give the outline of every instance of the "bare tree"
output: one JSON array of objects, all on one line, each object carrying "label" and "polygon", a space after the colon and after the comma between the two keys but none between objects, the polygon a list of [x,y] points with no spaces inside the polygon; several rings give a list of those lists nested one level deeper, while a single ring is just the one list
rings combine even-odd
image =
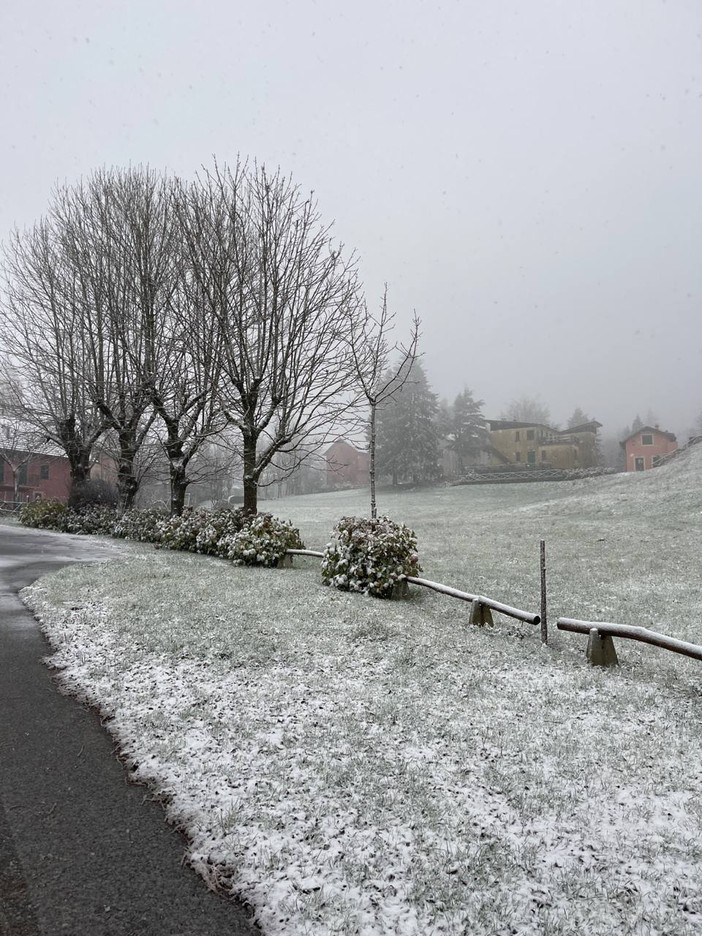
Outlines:
[{"label": "bare tree", "polygon": [[549,408],[538,399],[533,397],[524,396],[518,399],[512,400],[502,416],[503,419],[511,420],[521,422],[549,425],[550,415]]},{"label": "bare tree", "polygon": [[344,259],[341,247],[333,244],[312,197],[304,198],[292,181],[279,172],[269,173],[263,166],[238,163],[232,168],[215,166],[192,185],[182,217],[190,269],[206,311],[216,319],[221,329],[223,352],[223,378],[220,399],[229,421],[240,432],[245,510],[257,511],[257,490],[262,474],[278,454],[308,452],[324,444],[334,431],[335,424],[355,402],[355,378],[347,337],[347,327],[361,327],[355,259]]},{"label": "bare tree", "polygon": [[86,387],[106,426],[116,439],[117,484],[123,509],[132,505],[140,483],[134,463],[156,417],[151,407],[154,375],[162,371],[164,347],[164,332],[177,282],[178,240],[170,209],[170,182],[149,169],[133,168],[126,170],[101,170],[75,187],[62,189],[55,200],[54,213],[81,289],[84,333],[89,336],[98,325],[100,366],[86,374]]},{"label": "bare tree", "polygon": [[[364,305],[363,310],[363,324],[361,329],[349,328],[349,343],[356,377],[362,396],[370,411],[368,425],[369,455],[370,509],[372,519],[377,518],[376,476],[377,407],[387,401],[402,388],[408,378],[417,355],[420,321],[415,313],[412,322],[408,345],[389,344],[389,335],[394,328],[395,313],[389,313],[387,299],[387,285],[385,285],[379,315],[373,315]],[[398,365],[389,371],[389,357],[399,355]]]},{"label": "bare tree", "polygon": [[199,458],[193,471],[194,460],[207,444],[225,428],[226,420],[218,395],[222,369],[221,336],[216,319],[204,313],[202,304],[186,302],[185,306],[174,316],[164,357],[164,365],[159,375],[154,375],[151,399],[154,411],[160,419],[161,427],[156,429],[169,464],[171,513],[182,514],[188,487],[191,483],[204,480],[207,474],[204,460]]},{"label": "bare tree", "polygon": [[86,331],[81,284],[53,218],[46,218],[27,231],[14,231],[4,249],[3,262],[3,288],[0,303],[0,338],[3,350],[2,366],[12,408],[16,415],[39,430],[47,438],[62,448],[68,458],[72,484],[81,484],[89,480],[93,447],[107,427],[89,388],[100,382],[104,364],[102,354],[105,337],[101,322],[97,320]]}]

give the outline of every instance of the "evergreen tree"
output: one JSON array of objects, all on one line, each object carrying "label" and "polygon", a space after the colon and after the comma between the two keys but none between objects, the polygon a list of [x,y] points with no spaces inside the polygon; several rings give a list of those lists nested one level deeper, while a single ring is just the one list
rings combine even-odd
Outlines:
[{"label": "evergreen tree", "polygon": [[470,390],[466,388],[456,398],[452,408],[448,436],[449,442],[448,447],[457,454],[460,472],[464,469],[466,459],[476,459],[487,442],[488,434],[482,412],[484,401],[474,399]]},{"label": "evergreen tree", "polygon": [[438,459],[438,436],[436,425],[438,406],[436,394],[431,391],[425,372],[419,361],[414,360],[407,379],[399,392],[378,407],[377,418],[377,468],[379,476],[392,476],[393,485],[403,482],[417,483],[435,480],[439,476]]},{"label": "evergreen tree", "polygon": [[568,420],[567,424],[567,428],[570,429],[583,425],[591,420],[580,407],[576,407],[573,413]]}]

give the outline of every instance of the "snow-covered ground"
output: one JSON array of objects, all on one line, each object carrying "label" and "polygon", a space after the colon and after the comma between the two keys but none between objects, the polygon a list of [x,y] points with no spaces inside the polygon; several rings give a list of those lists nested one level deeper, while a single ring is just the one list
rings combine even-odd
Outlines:
[{"label": "snow-covered ground", "polygon": [[[68,687],[102,708],[136,779],[150,783],[167,802],[170,815],[191,836],[191,860],[207,879],[250,903],[265,934],[687,934],[702,932],[702,664],[647,646],[618,640],[619,670],[595,670],[585,664],[585,637],[551,631],[549,648],[539,644],[538,628],[497,617],[495,628],[468,628],[469,605],[417,588],[406,601],[388,602],[333,591],[320,585],[317,560],[298,560],[293,570],[240,569],[216,560],[134,546],[124,559],[98,567],[74,566],[39,582],[23,595],[41,619]],[[416,529],[425,576],[533,611],[539,611],[539,539],[547,541],[550,620],[560,615],[643,625],[702,644],[702,444],[656,472],[558,484],[448,488],[380,497],[380,510]],[[265,507],[300,526],[308,548],[321,548],[340,515],[367,512],[366,497],[356,492],[268,502]]]}]

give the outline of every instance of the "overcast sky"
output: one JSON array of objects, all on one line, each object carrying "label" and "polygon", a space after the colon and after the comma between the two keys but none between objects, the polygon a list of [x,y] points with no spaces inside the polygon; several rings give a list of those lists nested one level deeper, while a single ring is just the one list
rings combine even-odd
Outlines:
[{"label": "overcast sky", "polygon": [[66,0],[0,1],[0,240],[44,214],[55,181],[73,181],[99,167],[144,163],[190,177],[213,157],[233,163],[238,153],[280,168],[316,196],[338,239],[358,252],[369,302],[377,304],[385,280],[402,336],[415,309],[422,321],[424,361],[434,391],[450,400],[466,386],[485,401],[484,415],[496,418],[514,397],[533,396],[549,406],[553,421],[564,423],[577,405],[612,432],[651,410],[670,431],[685,433],[702,409],[702,2],[698,0],[356,0],[348,5],[329,0]]}]

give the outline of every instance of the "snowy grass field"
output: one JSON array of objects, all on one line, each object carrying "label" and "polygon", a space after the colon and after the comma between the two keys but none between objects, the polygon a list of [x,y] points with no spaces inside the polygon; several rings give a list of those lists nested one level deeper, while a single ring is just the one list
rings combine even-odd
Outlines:
[{"label": "snowy grass field", "polygon": [[[222,561],[133,545],[105,566],[71,566],[24,591],[56,651],[52,659],[66,687],[101,709],[134,778],[148,783],[167,804],[169,815],[191,837],[190,859],[208,882],[246,900],[265,934],[465,934],[469,936],[520,934],[690,934],[702,931],[702,663],[629,641],[616,641],[621,666],[616,670],[593,670],[585,661],[586,637],[551,631],[549,647],[540,645],[538,628],[497,616],[494,628],[468,628],[469,605],[415,587],[407,600],[388,602],[333,591],[320,584],[317,560],[305,559],[284,570],[234,568]],[[380,511],[415,528],[425,577],[534,611],[539,611],[539,539],[547,543],[549,621],[560,615],[646,626],[702,644],[702,444],[656,472],[567,483],[447,488],[379,497]],[[309,548],[322,548],[339,516],[367,513],[366,494],[352,492],[264,502],[263,507],[298,525]]]}]

